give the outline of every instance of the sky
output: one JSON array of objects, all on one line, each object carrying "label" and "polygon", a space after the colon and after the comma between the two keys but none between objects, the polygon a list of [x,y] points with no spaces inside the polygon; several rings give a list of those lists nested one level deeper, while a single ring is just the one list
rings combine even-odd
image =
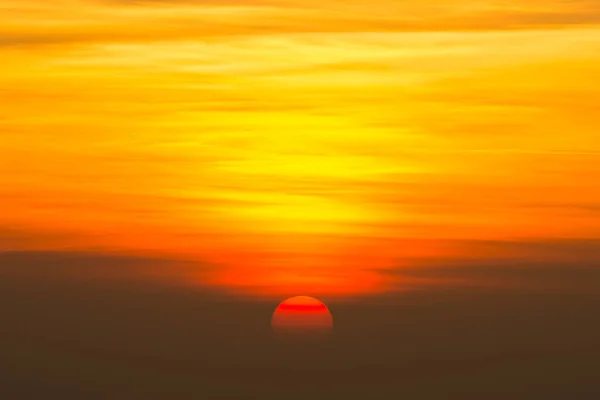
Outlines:
[{"label": "sky", "polygon": [[[68,399],[205,398],[249,398],[297,398],[528,399],[598,399],[600,280],[600,8],[599,0],[169,0],[0,0],[0,355],[0,398],[56,397]],[[324,300],[333,316],[333,339],[325,344],[282,345],[271,337],[270,317],[281,300],[302,294]]]},{"label": "sky", "polygon": [[415,269],[515,259],[538,265],[560,256],[585,268],[600,257],[594,250],[600,237],[600,190],[594,181],[600,171],[600,121],[595,110],[599,100],[600,6],[596,1],[405,1],[236,1],[2,0],[0,35],[0,197],[0,249],[7,251],[89,251],[148,255],[197,261],[198,268],[171,269],[183,284],[207,284],[236,292],[294,294],[298,291],[347,296],[384,292],[424,284]]}]

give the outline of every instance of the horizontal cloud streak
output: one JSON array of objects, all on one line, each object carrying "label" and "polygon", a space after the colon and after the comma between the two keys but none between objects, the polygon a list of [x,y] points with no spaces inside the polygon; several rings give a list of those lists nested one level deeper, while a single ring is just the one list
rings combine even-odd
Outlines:
[{"label": "horizontal cloud streak", "polygon": [[208,273],[212,267],[202,263],[159,257],[127,255],[85,251],[65,251],[18,251],[0,252],[0,276],[4,280],[17,282],[21,285],[40,283],[73,284],[77,285],[86,283],[135,284],[172,285],[189,286],[191,279],[196,279]]},{"label": "horizontal cloud streak", "polygon": [[158,1],[143,2],[127,1],[92,2],[55,2],[51,5],[37,1],[10,2],[3,7],[9,19],[0,30],[3,45],[21,45],[61,43],[126,42],[177,40],[199,40],[217,37],[301,33],[403,32],[462,31],[531,29],[596,24],[600,22],[600,10],[596,3],[546,1],[523,4],[519,2],[481,2],[476,6],[444,1],[424,4],[414,1],[409,2],[381,1],[375,4],[365,1],[343,2],[318,2],[306,0],[293,2],[273,1],[241,2],[187,1],[176,2]]}]

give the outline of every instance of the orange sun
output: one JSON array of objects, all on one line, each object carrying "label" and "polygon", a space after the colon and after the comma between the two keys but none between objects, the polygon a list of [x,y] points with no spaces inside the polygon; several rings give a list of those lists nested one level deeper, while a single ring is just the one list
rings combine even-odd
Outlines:
[{"label": "orange sun", "polygon": [[274,331],[278,333],[290,334],[319,333],[328,333],[332,331],[333,327],[333,318],[327,306],[322,302],[314,298],[305,296],[296,296],[288,299],[280,303],[273,314],[271,322]]}]

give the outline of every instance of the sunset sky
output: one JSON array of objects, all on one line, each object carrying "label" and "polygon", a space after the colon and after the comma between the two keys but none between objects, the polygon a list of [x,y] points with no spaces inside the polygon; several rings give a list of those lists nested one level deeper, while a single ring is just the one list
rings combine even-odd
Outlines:
[{"label": "sunset sky", "polygon": [[[160,278],[238,292],[353,296],[438,284],[515,286],[524,282],[504,271],[596,269],[600,262],[600,5],[596,0],[397,1],[393,0],[161,0],[0,0],[0,251],[87,252],[136,255],[186,261],[159,273]],[[523,284],[558,290],[585,290],[578,286],[564,288],[555,278]],[[135,274],[155,274],[142,268]]]}]

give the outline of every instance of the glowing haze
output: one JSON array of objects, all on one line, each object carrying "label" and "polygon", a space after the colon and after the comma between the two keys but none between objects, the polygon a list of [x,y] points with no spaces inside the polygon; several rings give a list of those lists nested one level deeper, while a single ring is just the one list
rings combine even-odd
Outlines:
[{"label": "glowing haze", "polygon": [[420,281],[402,274],[419,266],[523,258],[536,261],[571,255],[600,237],[600,116],[600,7],[596,1],[531,0],[527,1],[264,0],[258,1],[0,0],[0,226],[2,250],[88,249],[177,256],[198,261],[198,268],[182,273],[183,281],[258,293],[360,294],[377,292]]}]

